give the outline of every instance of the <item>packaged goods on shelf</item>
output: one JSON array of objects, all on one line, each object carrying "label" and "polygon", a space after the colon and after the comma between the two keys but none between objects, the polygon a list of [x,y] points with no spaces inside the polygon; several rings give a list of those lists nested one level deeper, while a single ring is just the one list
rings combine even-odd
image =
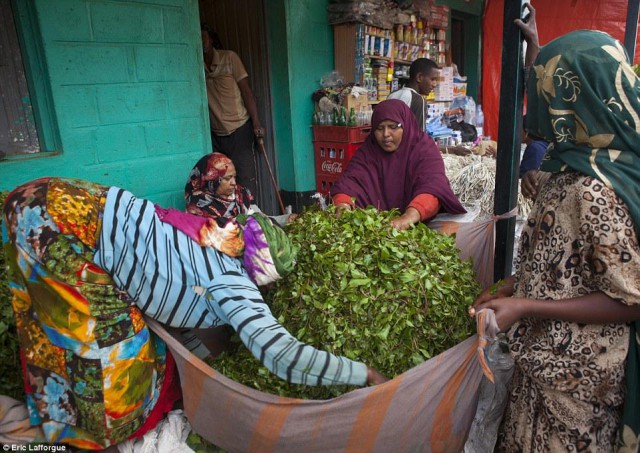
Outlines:
[{"label": "packaged goods on shelf", "polygon": [[427,106],[428,116],[428,120],[438,117],[442,116],[449,108],[450,102],[434,102],[432,103],[428,103]]},{"label": "packaged goods on shelf", "polygon": [[454,73],[453,82],[453,90],[454,98],[458,97],[462,97],[466,96],[467,92],[467,78],[462,76],[456,75]]},{"label": "packaged goods on shelf", "polygon": [[[366,66],[377,60],[393,63],[410,65],[413,61],[419,58],[429,58],[433,60],[440,66],[444,66],[447,58],[446,28],[448,23],[449,12],[448,7],[442,8],[434,6],[436,13],[436,22],[441,28],[436,27],[432,21],[431,17],[424,18],[411,15],[408,21],[396,23],[387,28],[383,28],[361,23],[341,23],[334,26],[334,46],[335,68],[347,77],[348,80],[363,86],[368,75]],[[391,73],[386,81],[391,83],[394,75]]]},{"label": "packaged goods on shelf", "polygon": [[435,101],[448,101],[454,99],[453,92],[454,94],[453,83],[453,67],[443,67],[440,71],[440,75],[435,90]]}]

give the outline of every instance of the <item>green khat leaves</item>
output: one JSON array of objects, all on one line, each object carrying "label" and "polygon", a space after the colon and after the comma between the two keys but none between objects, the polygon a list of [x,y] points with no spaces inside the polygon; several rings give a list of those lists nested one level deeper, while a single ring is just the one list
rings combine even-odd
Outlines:
[{"label": "green khat leaves", "polygon": [[[454,237],[439,233],[420,223],[407,231],[397,231],[390,226],[390,221],[398,212],[380,212],[372,208],[347,212],[337,218],[332,207],[325,211],[309,209],[287,228],[288,235],[299,250],[296,266],[290,274],[278,282],[264,295],[274,315],[297,338],[320,349],[363,362],[389,377],[393,377],[463,341],[475,332],[474,323],[466,311],[480,291],[469,262],[459,260]],[[311,387],[288,384],[266,370],[241,344],[239,351],[230,356],[225,354],[213,363],[214,367],[230,378],[263,391],[298,398],[324,399],[336,396],[350,389],[345,387]]]}]

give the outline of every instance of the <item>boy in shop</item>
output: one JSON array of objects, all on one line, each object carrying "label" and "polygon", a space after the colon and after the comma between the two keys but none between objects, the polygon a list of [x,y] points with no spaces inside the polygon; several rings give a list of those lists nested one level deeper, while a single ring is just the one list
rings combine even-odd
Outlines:
[{"label": "boy in shop", "polygon": [[404,87],[390,94],[387,99],[397,99],[402,101],[411,109],[415,116],[421,129],[426,131],[427,109],[427,103],[424,97],[429,95],[435,89],[439,73],[439,69],[437,65],[433,60],[426,58],[418,58],[411,64],[409,74],[409,81]]}]

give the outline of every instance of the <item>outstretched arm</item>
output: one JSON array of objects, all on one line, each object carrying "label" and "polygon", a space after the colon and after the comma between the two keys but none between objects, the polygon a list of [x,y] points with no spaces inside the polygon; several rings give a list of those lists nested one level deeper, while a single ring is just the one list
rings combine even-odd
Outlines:
[{"label": "outstretched arm", "polygon": [[256,286],[246,276],[233,272],[228,272],[218,276],[212,281],[213,285],[208,290],[211,296],[208,301],[209,307],[224,321],[231,325],[238,334],[245,345],[258,360],[272,372],[288,382],[307,385],[353,385],[376,384],[383,382],[387,379],[373,369],[361,363],[320,350],[301,342],[294,337],[275,319]]},{"label": "outstretched arm", "polygon": [[499,297],[476,304],[469,311],[473,317],[477,311],[486,308],[494,309],[496,316],[496,320],[501,331],[506,331],[518,320],[526,317],[542,319],[554,319],[585,324],[596,324],[625,323],[640,320],[640,305],[629,306],[613,299],[601,291],[584,296],[560,300],[540,300],[510,297]]}]

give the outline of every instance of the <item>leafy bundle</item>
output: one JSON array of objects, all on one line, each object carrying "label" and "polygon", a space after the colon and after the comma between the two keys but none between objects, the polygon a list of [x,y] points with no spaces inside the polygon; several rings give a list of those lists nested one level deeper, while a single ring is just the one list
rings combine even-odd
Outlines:
[{"label": "leafy bundle", "polygon": [[[422,224],[405,231],[397,231],[390,226],[390,221],[398,212],[380,212],[372,208],[344,213],[338,218],[330,207],[327,211],[308,210],[286,228],[290,238],[299,248],[296,266],[291,274],[276,283],[266,296],[274,315],[297,338],[320,349],[363,362],[391,378],[459,343],[473,333],[474,325],[467,312],[468,307],[480,291],[470,263],[460,261],[453,237],[439,233]],[[320,399],[336,396],[349,389],[342,387],[311,387],[288,384],[267,371],[244,347],[235,354],[220,357],[213,363],[214,367],[231,379],[267,392],[293,397]]]},{"label": "leafy bundle", "polygon": [[[25,396],[19,356],[19,345],[13,312],[11,302],[11,295],[8,282],[8,268],[5,258],[1,234],[0,236],[0,395],[5,395],[10,396],[21,401],[25,399]],[[0,223],[2,220],[2,214],[7,192],[0,192]]]}]

